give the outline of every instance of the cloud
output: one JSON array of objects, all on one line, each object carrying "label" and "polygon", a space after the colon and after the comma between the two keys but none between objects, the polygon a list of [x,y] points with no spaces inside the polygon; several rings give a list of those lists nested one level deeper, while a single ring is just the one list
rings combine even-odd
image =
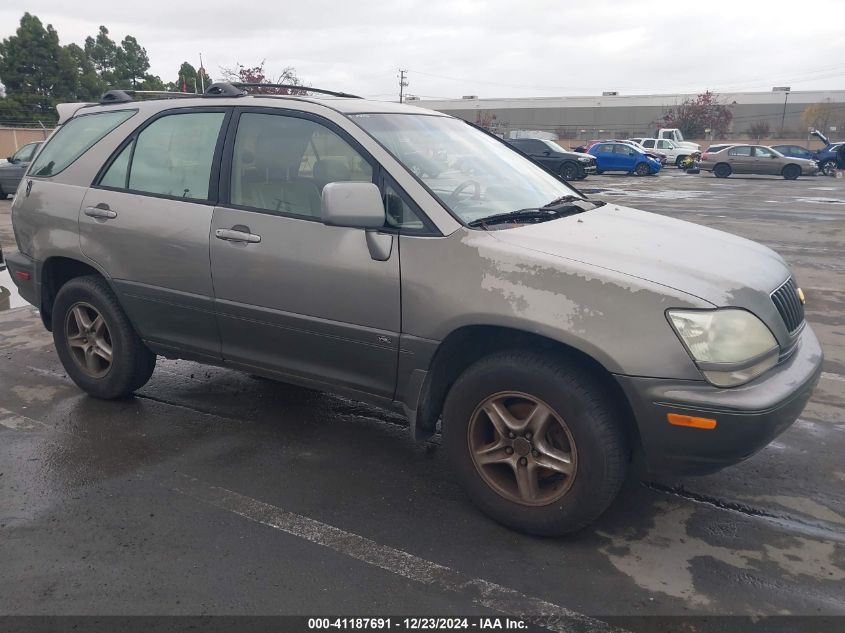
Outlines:
[{"label": "cloud", "polygon": [[[219,76],[219,67],[243,63],[251,66],[265,59],[271,73],[291,65],[310,84],[389,99],[398,92],[397,68],[409,68],[410,94],[438,97],[481,96],[549,96],[569,94],[597,94],[606,89],[625,93],[694,92],[710,88],[720,90],[769,89],[774,85],[791,85],[793,89],[836,88],[845,74],[845,3],[826,3],[823,20],[789,2],[729,2],[718,0],[700,6],[693,3],[596,0],[578,3],[525,0],[521,2],[461,0],[415,0],[336,2],[327,0],[275,3],[247,0],[234,3],[215,0],[150,0],[134,5],[97,0],[71,4],[61,0],[29,0],[28,10],[56,27],[64,43],[80,42],[104,23],[116,40],[132,33],[148,51],[154,74],[173,81],[180,63],[186,60],[197,66],[200,52],[212,77]],[[0,10],[0,38],[12,34],[22,10],[4,8]]]}]

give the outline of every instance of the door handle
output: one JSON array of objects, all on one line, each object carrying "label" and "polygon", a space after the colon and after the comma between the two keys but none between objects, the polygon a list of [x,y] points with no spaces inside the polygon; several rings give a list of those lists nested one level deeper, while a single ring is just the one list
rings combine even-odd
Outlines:
[{"label": "door handle", "polygon": [[258,235],[250,233],[248,228],[238,226],[231,229],[217,229],[215,232],[215,238],[226,241],[246,243],[260,243],[262,238]]},{"label": "door handle", "polygon": [[84,211],[85,215],[98,219],[113,219],[117,217],[116,212],[110,210],[107,204],[98,204],[100,205],[85,208]]}]

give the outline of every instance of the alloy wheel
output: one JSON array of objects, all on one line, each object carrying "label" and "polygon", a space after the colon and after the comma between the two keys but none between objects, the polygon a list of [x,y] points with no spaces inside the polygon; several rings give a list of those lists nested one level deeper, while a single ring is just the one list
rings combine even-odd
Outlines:
[{"label": "alloy wheel", "polygon": [[67,313],[65,324],[65,332],[67,344],[72,358],[83,372],[93,378],[100,378],[106,375],[112,367],[113,350],[111,334],[103,317],[97,309],[85,302],[80,302],[73,305]]},{"label": "alloy wheel", "polygon": [[522,505],[533,506],[549,505],[563,497],[573,484],[577,468],[577,451],[571,432],[559,414],[548,405],[532,395],[520,392],[503,392],[487,397],[475,410],[468,426],[468,443],[473,463],[485,483],[506,499]]}]

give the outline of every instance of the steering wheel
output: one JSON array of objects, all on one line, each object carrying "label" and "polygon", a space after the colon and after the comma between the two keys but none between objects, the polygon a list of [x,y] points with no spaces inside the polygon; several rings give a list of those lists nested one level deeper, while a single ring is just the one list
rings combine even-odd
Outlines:
[{"label": "steering wheel", "polygon": [[468,187],[472,186],[474,190],[471,199],[478,200],[481,198],[481,186],[479,182],[475,180],[469,179],[459,184],[447,197],[447,204],[451,205],[457,202],[460,196]]}]

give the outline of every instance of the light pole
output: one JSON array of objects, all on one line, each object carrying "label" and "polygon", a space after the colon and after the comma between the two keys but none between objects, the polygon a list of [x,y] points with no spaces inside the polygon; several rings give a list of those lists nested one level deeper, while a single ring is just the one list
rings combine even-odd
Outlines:
[{"label": "light pole", "polygon": [[780,132],[780,137],[783,138],[785,119],[788,97],[790,93],[790,87],[783,87],[782,89],[785,95],[783,109],[782,114],[782,118]]}]

